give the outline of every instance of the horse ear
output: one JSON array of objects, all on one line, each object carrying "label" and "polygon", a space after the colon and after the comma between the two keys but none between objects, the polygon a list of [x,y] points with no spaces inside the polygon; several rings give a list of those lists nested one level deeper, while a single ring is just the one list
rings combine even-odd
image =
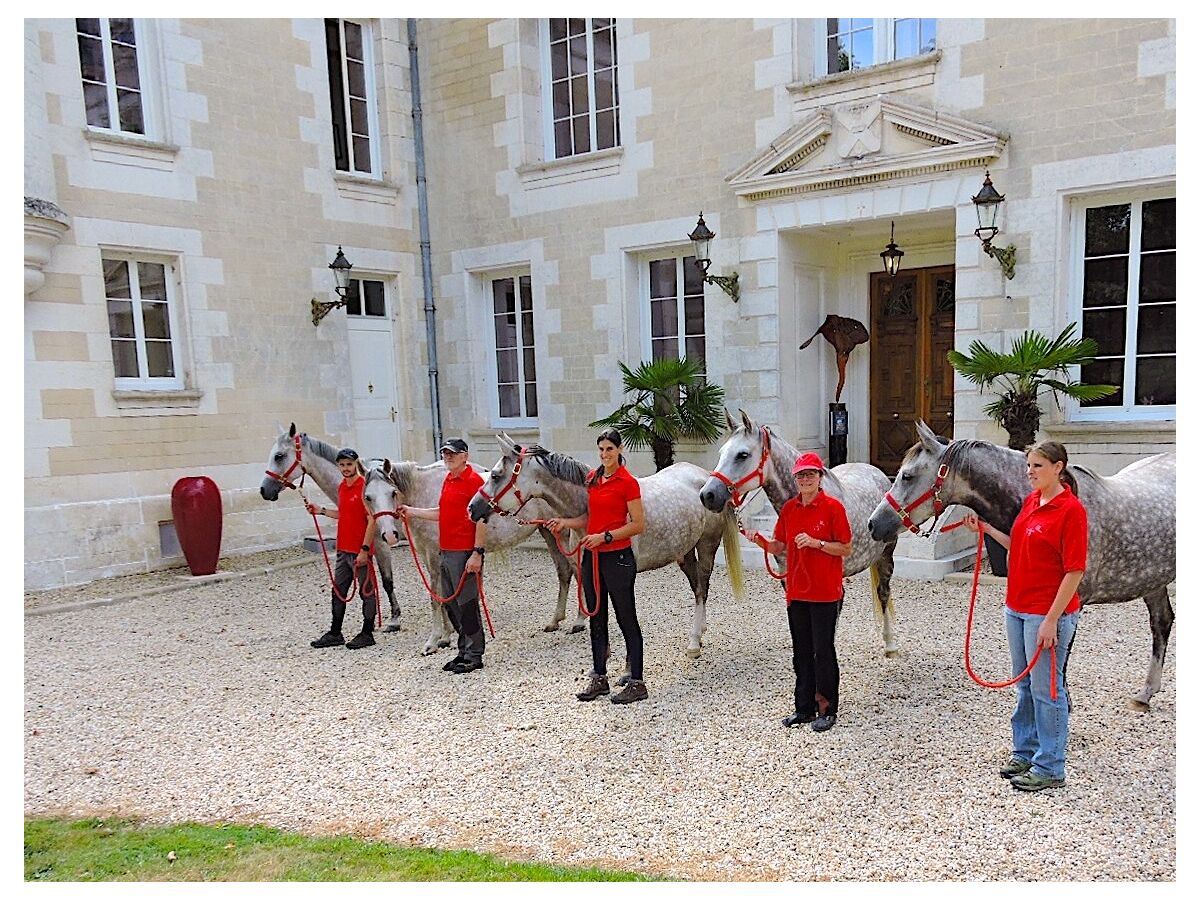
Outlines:
[{"label": "horse ear", "polygon": [[723,409],[728,430],[731,434],[735,431],[737,426],[727,409]]},{"label": "horse ear", "polygon": [[918,419],[915,424],[918,436],[925,449],[934,454],[940,454],[944,447],[936,435],[923,420]]},{"label": "horse ear", "polygon": [[296,426],[294,422],[292,422],[290,428],[289,433],[289,437],[294,437],[297,432]]},{"label": "horse ear", "polygon": [[390,476],[392,469],[391,463],[389,458],[384,458],[382,465],[383,472],[386,476]]},{"label": "horse ear", "polygon": [[754,426],[752,421],[745,411],[739,408],[739,412],[745,429],[748,433],[753,432]]},{"label": "horse ear", "polygon": [[496,435],[497,443],[503,455],[508,456],[514,453],[513,447],[514,443],[507,433],[501,432]]}]

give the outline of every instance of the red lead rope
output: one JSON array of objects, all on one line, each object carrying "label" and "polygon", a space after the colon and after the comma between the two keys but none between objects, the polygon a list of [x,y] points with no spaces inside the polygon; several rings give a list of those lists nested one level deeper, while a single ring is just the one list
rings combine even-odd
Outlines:
[{"label": "red lead rope", "polygon": [[[595,609],[589,609],[585,601],[582,583],[582,539],[578,542],[573,550],[568,551],[563,544],[558,534],[553,534],[558,549],[563,556],[573,560],[576,572],[577,592],[577,604],[580,614],[587,618],[593,618],[599,611],[600,598],[599,553],[593,550],[591,554],[592,562],[592,572],[595,602]],[[517,520],[522,525],[544,526],[551,520],[541,519],[532,520]]]},{"label": "red lead rope", "polygon": [[[972,669],[970,657],[970,650],[973,619],[981,570],[984,541],[983,529],[979,528],[975,564],[967,621],[964,656],[967,674],[980,686],[991,689],[1001,689],[1017,683],[1032,671],[1044,648],[1040,645],[1025,670],[1010,680],[999,682],[988,682],[981,679]],[[1050,645],[1050,697],[1057,700],[1057,673],[1055,645]],[[963,523],[959,522],[942,530],[947,530]]]},{"label": "red lead rope", "polygon": [[[352,573],[351,586],[346,596],[342,596],[337,588],[326,545],[324,541],[316,514],[311,512],[319,543],[321,547],[328,575],[334,596],[344,603],[349,604],[353,598],[358,582],[356,573]],[[382,628],[382,606],[379,587],[374,567],[368,558],[367,566],[371,580],[377,608],[377,626]]]},{"label": "red lead rope", "polygon": [[[437,602],[444,605],[456,599],[462,591],[468,573],[464,568],[454,592],[450,596],[443,597],[437,594],[426,575],[418,557],[409,524],[406,516],[397,516],[403,524],[410,551],[417,571],[429,596]],[[475,572],[475,577],[480,601],[491,638],[496,637],[486,600],[481,572]],[[388,513],[375,514],[377,518]]]}]

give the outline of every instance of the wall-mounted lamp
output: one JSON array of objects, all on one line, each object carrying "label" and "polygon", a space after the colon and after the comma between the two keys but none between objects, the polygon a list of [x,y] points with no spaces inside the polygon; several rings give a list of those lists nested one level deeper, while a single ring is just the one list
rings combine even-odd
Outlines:
[{"label": "wall-mounted lamp", "polygon": [[883,261],[884,272],[894,279],[899,270],[904,251],[899,249],[894,240],[894,220],[891,223],[891,239],[884,250],[879,254]]},{"label": "wall-mounted lamp", "polygon": [[1015,274],[1016,247],[1012,245],[1002,248],[993,246],[991,242],[1000,231],[995,224],[1000,204],[1005,200],[1005,196],[996,191],[990,178],[990,171],[986,171],[983,185],[979,193],[971,198],[976,207],[979,228],[974,232],[982,243],[984,252],[998,261],[1005,277],[1011,280]]},{"label": "wall-mounted lamp", "polygon": [[347,259],[339,245],[337,253],[329,267],[335,274],[335,291],[339,297],[339,301],[319,301],[313,297],[311,302],[312,310],[312,322],[315,327],[332,310],[344,306],[347,302],[347,296],[352,265]]},{"label": "wall-mounted lamp", "polygon": [[694,246],[695,264],[702,269],[704,282],[717,285],[736,303],[739,299],[738,274],[735,270],[730,276],[711,276],[707,274],[711,261],[709,255],[709,245],[716,236],[706,225],[701,211],[697,225],[693,232],[688,236]]}]

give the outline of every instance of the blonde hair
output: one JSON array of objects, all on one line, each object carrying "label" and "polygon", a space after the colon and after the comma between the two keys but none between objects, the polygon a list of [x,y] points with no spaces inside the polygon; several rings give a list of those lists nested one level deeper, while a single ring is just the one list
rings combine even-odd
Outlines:
[{"label": "blonde hair", "polygon": [[1051,440],[1046,440],[1026,448],[1026,456],[1032,453],[1036,453],[1049,461],[1053,464],[1062,462],[1063,468],[1059,475],[1060,482],[1069,486],[1074,493],[1078,493],[1077,481],[1068,469],[1068,452],[1062,443]]}]

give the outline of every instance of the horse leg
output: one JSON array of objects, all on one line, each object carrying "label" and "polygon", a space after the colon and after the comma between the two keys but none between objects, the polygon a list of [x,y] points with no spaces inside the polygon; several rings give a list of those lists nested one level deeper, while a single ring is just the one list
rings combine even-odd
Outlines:
[{"label": "horse leg", "polygon": [[879,559],[870,567],[873,596],[881,625],[885,658],[896,658],[900,655],[895,634],[894,606],[890,591],[890,584],[894,569],[894,552],[896,544],[894,541],[887,545]]},{"label": "horse leg", "polygon": [[[1069,715],[1073,710],[1073,703],[1071,698],[1067,676],[1067,671],[1069,663],[1070,655],[1075,640],[1078,636],[1079,630],[1078,625],[1071,637],[1064,652],[1063,665],[1063,684],[1064,690],[1067,700]],[[1081,623],[1083,609],[1081,609],[1080,621]]]},{"label": "horse leg", "polygon": [[701,542],[692,552],[695,562],[696,570],[693,585],[695,601],[692,624],[686,656],[693,659],[700,657],[702,645],[702,637],[706,629],[706,605],[711,576],[714,567],[716,550],[719,545],[719,535],[717,541],[712,543]]},{"label": "horse leg", "polygon": [[1130,703],[1131,708],[1141,711],[1148,711],[1150,698],[1161,689],[1162,671],[1167,647],[1175,616],[1166,587],[1165,586],[1142,596],[1149,612],[1152,637],[1152,656],[1145,684],[1142,690]]},{"label": "horse leg", "polygon": [[[431,598],[431,630],[422,650],[422,655],[430,655],[438,649],[450,646],[453,630],[443,604]],[[434,591],[443,591],[440,574],[440,555],[436,550],[432,552],[421,552],[426,570],[429,574]]]},{"label": "horse leg", "polygon": [[555,610],[550,621],[543,627],[543,631],[550,632],[558,630],[560,624],[566,617],[566,601],[569,591],[572,574],[572,568],[570,562],[558,549],[553,533],[543,526],[539,526],[538,530],[549,550],[555,566],[559,589]]},{"label": "horse leg", "polygon": [[394,582],[391,552],[381,540],[377,545],[380,549],[376,559],[382,586],[389,599],[391,616],[384,625],[384,632],[394,632],[400,630],[400,610],[394,594]]}]

